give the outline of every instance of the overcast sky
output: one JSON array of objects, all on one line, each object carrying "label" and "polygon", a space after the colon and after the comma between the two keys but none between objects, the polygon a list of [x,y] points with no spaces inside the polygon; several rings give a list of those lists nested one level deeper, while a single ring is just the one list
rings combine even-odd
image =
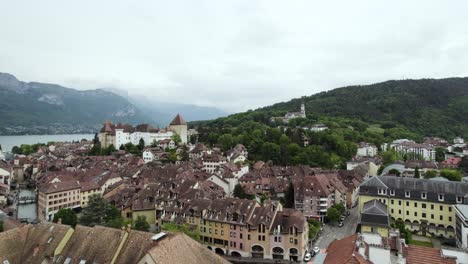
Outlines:
[{"label": "overcast sky", "polygon": [[224,1],[220,0],[206,1],[141,1],[94,0],[86,1],[43,0],[39,1],[0,0],[0,72],[14,73],[20,80],[56,83],[79,89],[114,87],[127,90],[131,94],[144,94],[164,101],[213,106],[232,112],[250,109],[346,85],[374,83],[391,79],[422,78],[438,78],[468,75],[468,1],[308,1]]}]

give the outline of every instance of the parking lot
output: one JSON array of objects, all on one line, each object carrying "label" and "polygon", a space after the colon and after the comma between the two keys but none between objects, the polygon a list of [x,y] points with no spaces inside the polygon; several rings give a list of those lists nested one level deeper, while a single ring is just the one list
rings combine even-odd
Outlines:
[{"label": "parking lot", "polygon": [[357,225],[358,219],[358,212],[357,207],[350,209],[350,214],[344,221],[344,227],[338,227],[336,223],[335,225],[326,224],[323,226],[323,230],[320,236],[317,241],[313,243],[312,247],[318,246],[321,249],[326,249],[331,242],[336,239],[340,239],[353,234],[356,232]]}]

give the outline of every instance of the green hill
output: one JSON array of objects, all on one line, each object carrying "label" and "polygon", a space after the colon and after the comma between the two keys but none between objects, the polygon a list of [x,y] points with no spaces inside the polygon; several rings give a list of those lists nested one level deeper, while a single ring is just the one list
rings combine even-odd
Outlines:
[{"label": "green hill", "polygon": [[298,111],[301,103],[305,103],[308,118],[310,122],[320,122],[335,121],[344,118],[350,123],[365,125],[370,129],[381,127],[387,130],[392,129],[407,130],[414,133],[418,136],[441,136],[449,139],[460,135],[468,137],[468,77],[463,78],[432,79],[410,80],[394,80],[370,85],[350,86],[299,98],[258,109],[221,118],[211,122],[198,124],[212,124],[236,126],[243,122],[251,120],[268,124],[270,116],[280,116],[289,111]]}]

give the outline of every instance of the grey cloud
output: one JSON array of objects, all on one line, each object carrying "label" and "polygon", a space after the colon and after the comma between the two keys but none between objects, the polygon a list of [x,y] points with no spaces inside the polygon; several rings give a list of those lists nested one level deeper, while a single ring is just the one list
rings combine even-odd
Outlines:
[{"label": "grey cloud", "polygon": [[217,107],[230,111],[242,111],[346,85],[372,83],[389,79],[464,76],[468,71],[468,30],[467,1],[394,1],[390,4],[376,1],[296,1],[287,3],[283,1],[140,1],[136,2],[108,0],[96,1],[86,0],[74,2],[57,0],[31,1],[0,1],[4,11],[0,17],[0,71],[9,72],[24,80],[56,83],[82,89],[113,87],[126,90],[131,94],[143,94],[163,101],[184,102]]}]

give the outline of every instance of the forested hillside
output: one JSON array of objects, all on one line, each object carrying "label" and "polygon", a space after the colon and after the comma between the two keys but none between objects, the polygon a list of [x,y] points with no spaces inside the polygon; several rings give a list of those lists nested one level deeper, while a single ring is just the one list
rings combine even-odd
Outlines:
[{"label": "forested hillside", "polygon": [[[374,143],[379,147],[381,143],[400,138],[408,138],[420,141],[425,136],[440,136],[450,140],[457,136],[468,137],[468,78],[451,78],[436,80],[432,79],[391,81],[365,86],[351,86],[300,98],[251,111],[236,114],[210,121],[192,122],[191,126],[196,127],[200,133],[199,141],[227,149],[236,143],[242,143],[248,148],[253,160],[271,160],[278,164],[307,164],[326,167],[343,167],[345,161],[350,159],[356,152],[356,143],[363,141]],[[287,126],[279,122],[271,122],[270,117],[282,116],[289,111],[299,111],[301,102],[305,103],[307,118],[292,119]],[[317,133],[302,129],[321,122],[330,128],[329,130]],[[309,139],[309,146],[304,146],[304,137]]]}]

